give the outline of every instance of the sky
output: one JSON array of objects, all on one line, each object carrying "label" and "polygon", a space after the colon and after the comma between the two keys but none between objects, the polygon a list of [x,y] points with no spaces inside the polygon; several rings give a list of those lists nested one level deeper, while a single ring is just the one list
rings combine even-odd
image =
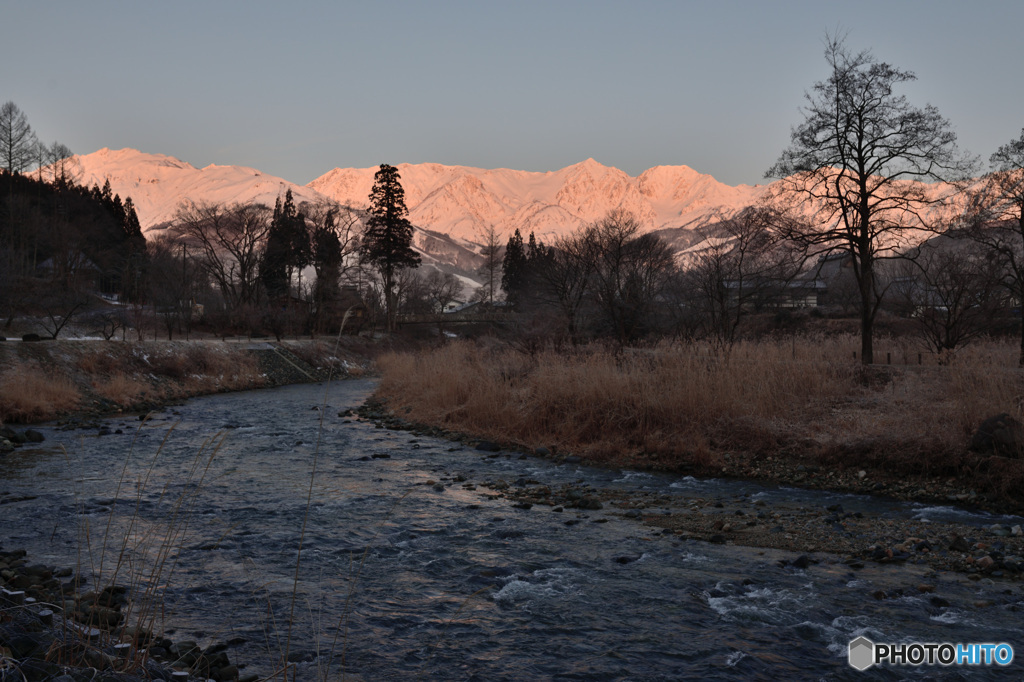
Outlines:
[{"label": "sky", "polygon": [[870,49],[878,59],[914,72],[919,79],[901,90],[913,105],[933,104],[949,120],[962,148],[986,160],[998,147],[1019,136],[1024,125],[1024,62],[1019,49],[1024,3],[1019,0],[962,2],[945,0],[687,1],[528,0],[312,2],[191,2],[105,2],[0,0],[0,102],[13,101],[26,115],[41,142],[61,141],[78,154],[126,147],[173,156],[200,168],[210,164],[249,166],[303,185],[334,168],[427,163],[549,172],[591,158],[635,176],[655,165],[687,165],[731,185],[760,183],[789,141],[791,129],[800,123],[804,92],[828,76],[823,47],[826,33],[842,33],[850,50]]}]

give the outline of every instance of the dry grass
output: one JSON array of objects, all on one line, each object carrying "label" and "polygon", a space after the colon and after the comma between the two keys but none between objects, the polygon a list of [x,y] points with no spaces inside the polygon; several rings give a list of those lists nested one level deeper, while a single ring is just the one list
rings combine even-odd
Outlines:
[{"label": "dry grass", "polygon": [[81,393],[76,385],[67,378],[52,375],[36,367],[19,363],[7,368],[0,376],[0,422],[17,423],[28,423],[49,420],[62,413],[75,409],[81,400]]},{"label": "dry grass", "polygon": [[182,382],[185,389],[189,394],[251,389],[262,386],[264,382],[255,357],[247,353],[233,352],[222,347],[203,344],[191,346],[186,353],[189,372]]},{"label": "dry grass", "polygon": [[94,392],[99,396],[123,407],[127,407],[151,396],[153,392],[151,387],[148,383],[121,373],[116,373],[106,378],[97,379],[93,383]]},{"label": "dry grass", "polygon": [[[490,439],[556,448],[618,465],[648,464],[668,468],[708,464],[721,452],[780,455],[841,465],[856,456],[857,462],[893,473],[945,474],[969,466],[965,447],[980,421],[1001,411],[1019,415],[1024,376],[1017,368],[1013,344],[989,343],[972,347],[949,366],[862,367],[852,359],[859,340],[844,336],[741,343],[726,358],[701,345],[669,345],[617,353],[593,346],[567,353],[543,352],[530,356],[505,348],[488,349],[461,341],[428,352],[387,354],[377,360],[382,376],[379,392],[394,408],[410,408],[409,418]],[[917,353],[903,352],[915,362]]]},{"label": "dry grass", "polygon": [[248,353],[214,344],[194,343],[182,348],[178,345],[157,345],[146,347],[142,357],[143,372],[148,372],[161,379],[160,386],[163,397],[174,399],[223,391],[242,390],[261,387],[264,383],[256,359]]}]

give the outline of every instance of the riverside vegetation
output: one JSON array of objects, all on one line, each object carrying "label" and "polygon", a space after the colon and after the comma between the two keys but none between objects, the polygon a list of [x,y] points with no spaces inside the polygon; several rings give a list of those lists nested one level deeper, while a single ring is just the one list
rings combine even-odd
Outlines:
[{"label": "riverside vegetation", "polygon": [[738,476],[947,502],[964,502],[1018,514],[1024,507],[1024,461],[1008,452],[972,452],[968,445],[983,420],[1001,413],[1019,414],[1024,374],[1016,368],[1016,347],[995,340],[963,350],[950,365],[917,365],[917,354],[906,350],[901,358],[914,364],[895,366],[862,366],[853,359],[858,341],[854,336],[812,336],[740,342],[726,355],[709,345],[664,342],[648,348],[617,350],[594,344],[567,351],[524,352],[498,343],[454,342],[427,352],[386,354],[377,361],[381,376],[378,393],[392,410],[411,420],[500,442],[578,457],[595,465]]},{"label": "riverside vegetation", "polygon": [[325,341],[309,340],[274,344],[209,341],[149,342],[129,343],[61,340],[36,343],[0,343],[0,423],[36,423],[64,417],[80,418],[127,411],[143,411],[165,404],[204,394],[251,389],[325,379],[331,371],[336,378],[365,373],[373,348],[361,338],[343,337],[337,345]]}]

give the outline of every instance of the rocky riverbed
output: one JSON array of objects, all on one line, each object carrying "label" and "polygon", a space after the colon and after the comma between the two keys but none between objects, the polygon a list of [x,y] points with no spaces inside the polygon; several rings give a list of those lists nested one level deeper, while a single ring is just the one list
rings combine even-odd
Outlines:
[{"label": "rocky riverbed", "polygon": [[[1024,537],[1017,506],[990,500],[958,485],[956,479],[871,480],[864,471],[829,471],[772,457],[760,458],[738,455],[728,458],[718,474],[724,478],[747,478],[781,485],[840,491],[929,504],[941,515],[942,505],[963,505],[1007,515],[1008,522],[983,525],[947,522],[937,518],[888,518],[868,512],[847,511],[841,503],[820,507],[752,498],[749,494],[733,496],[693,497],[669,496],[627,489],[582,487],[573,484],[554,487],[526,479],[460,483],[472,491],[480,485],[522,508],[537,507],[555,512],[609,508],[627,518],[670,535],[715,543],[785,550],[809,555],[796,559],[802,563],[815,562],[814,553],[834,554],[856,571],[869,562],[879,564],[923,564],[935,571],[951,571],[965,574],[973,581],[987,578],[1024,580]],[[391,413],[383,402],[371,399],[358,412],[384,427],[451,439],[500,457],[510,449],[522,457],[542,457],[572,464],[585,463],[576,455],[555,456],[549,448],[530,449],[508,443],[503,446],[431,426],[413,423]],[[881,591],[873,596],[880,599],[890,596]],[[918,589],[927,593],[929,586],[923,583]]]}]

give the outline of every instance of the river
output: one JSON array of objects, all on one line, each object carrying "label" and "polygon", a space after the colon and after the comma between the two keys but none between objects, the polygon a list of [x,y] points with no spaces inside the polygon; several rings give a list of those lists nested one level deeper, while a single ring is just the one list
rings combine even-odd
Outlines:
[{"label": "river", "polygon": [[[924,566],[868,565],[858,571],[827,557],[801,570],[786,552],[683,540],[626,518],[614,509],[554,512],[549,507],[517,508],[482,484],[497,481],[630,487],[674,496],[747,495],[826,505],[840,498],[845,507],[901,515],[921,514],[920,506],[858,496],[789,490],[763,485],[594,469],[503,452],[495,456],[455,443],[376,427],[372,422],[338,414],[361,404],[373,391],[373,382],[359,380],[203,397],[157,413],[147,422],[109,419],[106,433],[40,428],[47,440],[0,458],[0,493],[18,501],[0,506],[0,543],[6,548],[26,548],[33,562],[75,567],[84,575],[109,574],[122,559],[118,580],[160,595],[160,621],[174,639],[230,642],[231,661],[247,663],[246,672],[270,673],[286,648],[300,679],[455,680],[897,679],[890,670],[855,671],[847,665],[847,643],[861,634],[876,642],[1008,642],[1020,651],[1022,593],[1017,585],[945,575],[935,595],[914,594],[878,602],[870,593],[921,583]],[[1021,662],[1006,667],[904,668],[899,673],[914,679],[1021,679]],[[970,522],[976,515],[944,507],[928,512]]]}]

